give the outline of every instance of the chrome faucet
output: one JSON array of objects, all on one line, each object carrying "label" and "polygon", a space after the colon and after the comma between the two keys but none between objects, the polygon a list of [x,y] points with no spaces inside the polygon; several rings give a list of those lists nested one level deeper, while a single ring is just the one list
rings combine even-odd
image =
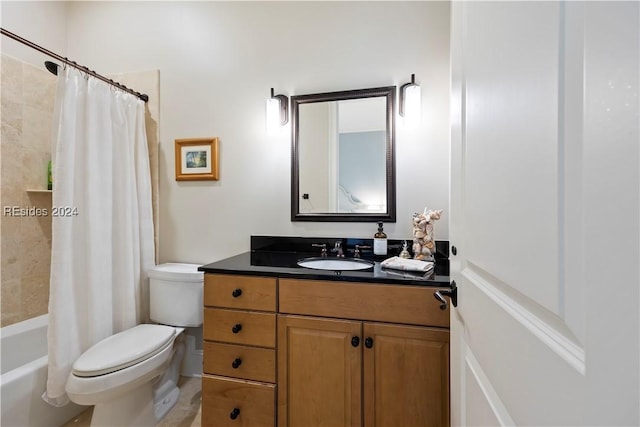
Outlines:
[{"label": "chrome faucet", "polygon": [[326,244],[312,244],[312,247],[320,247],[321,249],[321,256],[322,258],[326,258],[327,256],[327,251]]},{"label": "chrome faucet", "polygon": [[360,258],[361,254],[361,249],[370,249],[371,247],[372,246],[368,246],[360,245],[356,244],[355,247],[354,258]]},{"label": "chrome faucet", "polygon": [[339,241],[336,241],[333,250],[332,248],[332,252],[336,252],[337,253],[336,256],[340,258],[344,258],[345,256],[342,247],[342,241],[338,240]]}]

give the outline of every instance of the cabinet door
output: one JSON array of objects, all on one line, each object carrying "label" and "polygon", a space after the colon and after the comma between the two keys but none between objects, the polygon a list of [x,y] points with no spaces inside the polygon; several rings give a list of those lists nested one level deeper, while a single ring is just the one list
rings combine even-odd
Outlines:
[{"label": "cabinet door", "polygon": [[432,328],[394,325],[375,323],[364,323],[364,427],[386,427],[449,426],[449,331]]},{"label": "cabinet door", "polygon": [[312,426],[361,427],[361,367],[362,359],[361,322],[279,315],[278,322],[278,427],[308,427]]}]

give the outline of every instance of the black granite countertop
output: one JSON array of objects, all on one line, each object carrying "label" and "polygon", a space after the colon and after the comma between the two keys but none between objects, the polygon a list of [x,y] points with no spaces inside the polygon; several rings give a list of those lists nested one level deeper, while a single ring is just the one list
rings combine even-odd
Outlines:
[{"label": "black granite countertop", "polygon": [[[305,279],[359,282],[371,282],[404,285],[412,285],[442,287],[449,287],[448,242],[437,242],[438,251],[433,272],[426,274],[401,271],[382,268],[379,261],[373,261],[371,252],[363,251],[362,258],[375,262],[372,267],[365,270],[337,272],[311,269],[300,267],[296,264],[299,259],[318,256],[318,250],[310,251],[311,242],[326,243],[336,242],[335,238],[324,239],[306,238],[274,238],[266,236],[252,236],[251,250],[241,254],[202,266],[198,270],[208,273],[269,276]],[[342,239],[344,243],[342,247],[347,248],[347,257],[352,256],[351,249],[357,244],[368,246],[366,239]],[[393,256],[395,248],[401,241],[390,240],[389,245],[392,249],[388,257]],[[286,241],[272,239],[287,239]],[[328,259],[332,258],[331,254]]]}]

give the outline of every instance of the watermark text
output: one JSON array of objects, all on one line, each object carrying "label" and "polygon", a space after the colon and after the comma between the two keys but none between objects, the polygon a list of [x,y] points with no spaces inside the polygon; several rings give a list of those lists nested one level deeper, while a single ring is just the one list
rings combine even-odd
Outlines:
[{"label": "watermark text", "polygon": [[78,211],[77,207],[65,206],[55,206],[50,209],[46,208],[33,207],[11,206],[3,206],[3,216],[14,217],[45,217],[49,216],[56,217],[73,217],[78,216]]}]

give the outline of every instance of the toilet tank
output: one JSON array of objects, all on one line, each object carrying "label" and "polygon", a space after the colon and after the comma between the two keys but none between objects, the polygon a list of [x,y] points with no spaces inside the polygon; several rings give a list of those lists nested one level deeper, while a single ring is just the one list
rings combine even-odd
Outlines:
[{"label": "toilet tank", "polygon": [[152,322],[173,326],[188,327],[197,327],[203,324],[203,285],[204,273],[196,269],[200,266],[196,264],[170,263],[165,263],[152,268],[149,273],[150,283],[150,318]]}]

